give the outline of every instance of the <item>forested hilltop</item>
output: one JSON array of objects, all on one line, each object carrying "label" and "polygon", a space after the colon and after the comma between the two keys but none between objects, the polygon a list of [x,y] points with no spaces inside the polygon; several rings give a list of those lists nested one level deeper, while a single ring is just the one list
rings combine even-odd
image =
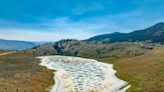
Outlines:
[{"label": "forested hilltop", "polygon": [[97,35],[99,36],[92,37],[84,41],[90,42],[101,43],[108,43],[121,42],[128,41],[132,42],[139,41],[149,41],[155,43],[162,43],[163,45],[164,41],[164,23],[162,22],[160,23],[158,23],[148,28],[142,30],[138,30],[128,33],[121,33],[117,32],[109,34]]}]

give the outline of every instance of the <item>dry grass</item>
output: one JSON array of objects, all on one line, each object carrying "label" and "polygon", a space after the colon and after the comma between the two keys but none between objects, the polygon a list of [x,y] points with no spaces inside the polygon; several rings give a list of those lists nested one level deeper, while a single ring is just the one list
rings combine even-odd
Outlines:
[{"label": "dry grass", "polygon": [[0,54],[4,53],[9,52],[8,50],[0,50]]},{"label": "dry grass", "polygon": [[0,92],[46,92],[46,90],[45,89],[49,87],[49,86],[53,84],[53,73],[52,71],[45,68],[46,67],[39,66],[40,61],[39,60],[34,58],[31,53],[27,53],[17,52],[19,53],[9,54],[11,55],[0,56]]},{"label": "dry grass", "polygon": [[139,56],[129,58],[121,59],[117,61],[116,59],[114,65],[116,70],[118,71],[116,75],[120,78],[127,81],[131,84],[132,84],[131,88],[126,92],[164,92],[164,47],[158,47],[151,51],[146,54]]}]

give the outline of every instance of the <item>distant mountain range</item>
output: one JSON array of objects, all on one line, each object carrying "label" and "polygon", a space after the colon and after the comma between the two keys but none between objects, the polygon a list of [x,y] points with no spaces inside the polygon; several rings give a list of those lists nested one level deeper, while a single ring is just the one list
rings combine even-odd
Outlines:
[{"label": "distant mountain range", "polygon": [[37,46],[36,44],[32,42],[22,41],[8,40],[0,39],[0,50],[22,50],[31,48]]},{"label": "distant mountain range", "polygon": [[109,34],[97,35],[99,36],[92,37],[86,40],[84,40],[88,42],[103,43],[109,43],[120,42],[129,41],[133,42],[138,41],[148,41],[156,43],[164,43],[164,23],[162,22],[160,23],[154,25],[154,26],[141,30],[134,31],[129,33],[121,33],[117,32]]}]

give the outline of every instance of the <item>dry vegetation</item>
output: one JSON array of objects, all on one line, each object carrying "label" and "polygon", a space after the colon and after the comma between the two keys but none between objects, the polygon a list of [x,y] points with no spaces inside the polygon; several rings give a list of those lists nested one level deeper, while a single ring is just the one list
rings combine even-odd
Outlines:
[{"label": "dry vegetation", "polygon": [[[158,47],[153,50],[143,55],[129,58],[119,59],[120,60],[114,59],[112,62],[113,62],[116,70],[118,71],[116,75],[120,78],[127,81],[132,85],[131,88],[126,92],[164,92],[164,47]],[[111,62],[112,61],[107,61],[109,62],[107,63]],[[107,62],[106,60],[105,62]]]},{"label": "dry vegetation", "polygon": [[0,50],[0,54],[4,53],[9,52],[8,50]]},{"label": "dry vegetation", "polygon": [[45,68],[46,67],[39,66],[40,61],[39,60],[39,59],[34,58],[31,53],[27,53],[19,52],[18,53],[10,54],[11,55],[0,56],[0,92],[45,92],[45,89],[49,87],[49,86],[53,84],[53,73],[52,71]]}]

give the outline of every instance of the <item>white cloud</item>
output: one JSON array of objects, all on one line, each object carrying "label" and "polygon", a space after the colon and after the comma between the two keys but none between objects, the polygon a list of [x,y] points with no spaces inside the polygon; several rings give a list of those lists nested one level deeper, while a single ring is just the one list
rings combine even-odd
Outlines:
[{"label": "white cloud", "polygon": [[73,22],[67,18],[60,18],[58,19],[42,21],[41,22],[40,24],[36,24],[36,26],[44,26],[44,28],[42,29],[38,28],[25,29],[27,28],[0,28],[0,38],[3,39],[21,40],[32,41],[56,41],[62,39],[71,38],[75,39],[79,39],[79,40],[88,38],[92,36],[97,35],[98,34],[94,32],[97,30],[101,30],[100,29],[104,28],[104,25],[94,24],[86,22]]},{"label": "white cloud", "polygon": [[[90,35],[94,36],[90,33],[86,33],[81,31],[74,31],[74,28],[73,31],[63,32],[59,30],[58,32],[54,32],[50,31],[50,32],[34,30],[14,29],[0,29],[0,38],[3,39],[17,40],[32,41],[56,41],[62,39],[71,38],[78,39],[82,39],[92,36]],[[75,29],[78,30],[80,29]]]},{"label": "white cloud", "polygon": [[[162,16],[149,16],[150,12],[146,12],[144,13],[138,10],[138,11],[112,15],[107,15],[95,17],[88,18],[81,20],[75,21],[71,19],[68,17],[64,17],[53,19],[49,19],[39,18],[37,23],[27,24],[16,22],[14,22],[6,21],[7,25],[9,23],[14,24],[12,23],[16,23],[16,25],[11,27],[6,28],[0,27],[0,38],[7,39],[17,40],[40,41],[56,41],[62,39],[71,38],[80,39],[84,39],[97,35],[107,33],[116,32],[114,31],[125,32],[129,32],[134,30],[141,29],[148,27],[158,22],[164,21],[164,17]],[[149,17],[143,17],[143,14],[146,14],[144,15]],[[4,24],[4,20],[2,21],[0,21],[0,25],[3,21]]]}]

